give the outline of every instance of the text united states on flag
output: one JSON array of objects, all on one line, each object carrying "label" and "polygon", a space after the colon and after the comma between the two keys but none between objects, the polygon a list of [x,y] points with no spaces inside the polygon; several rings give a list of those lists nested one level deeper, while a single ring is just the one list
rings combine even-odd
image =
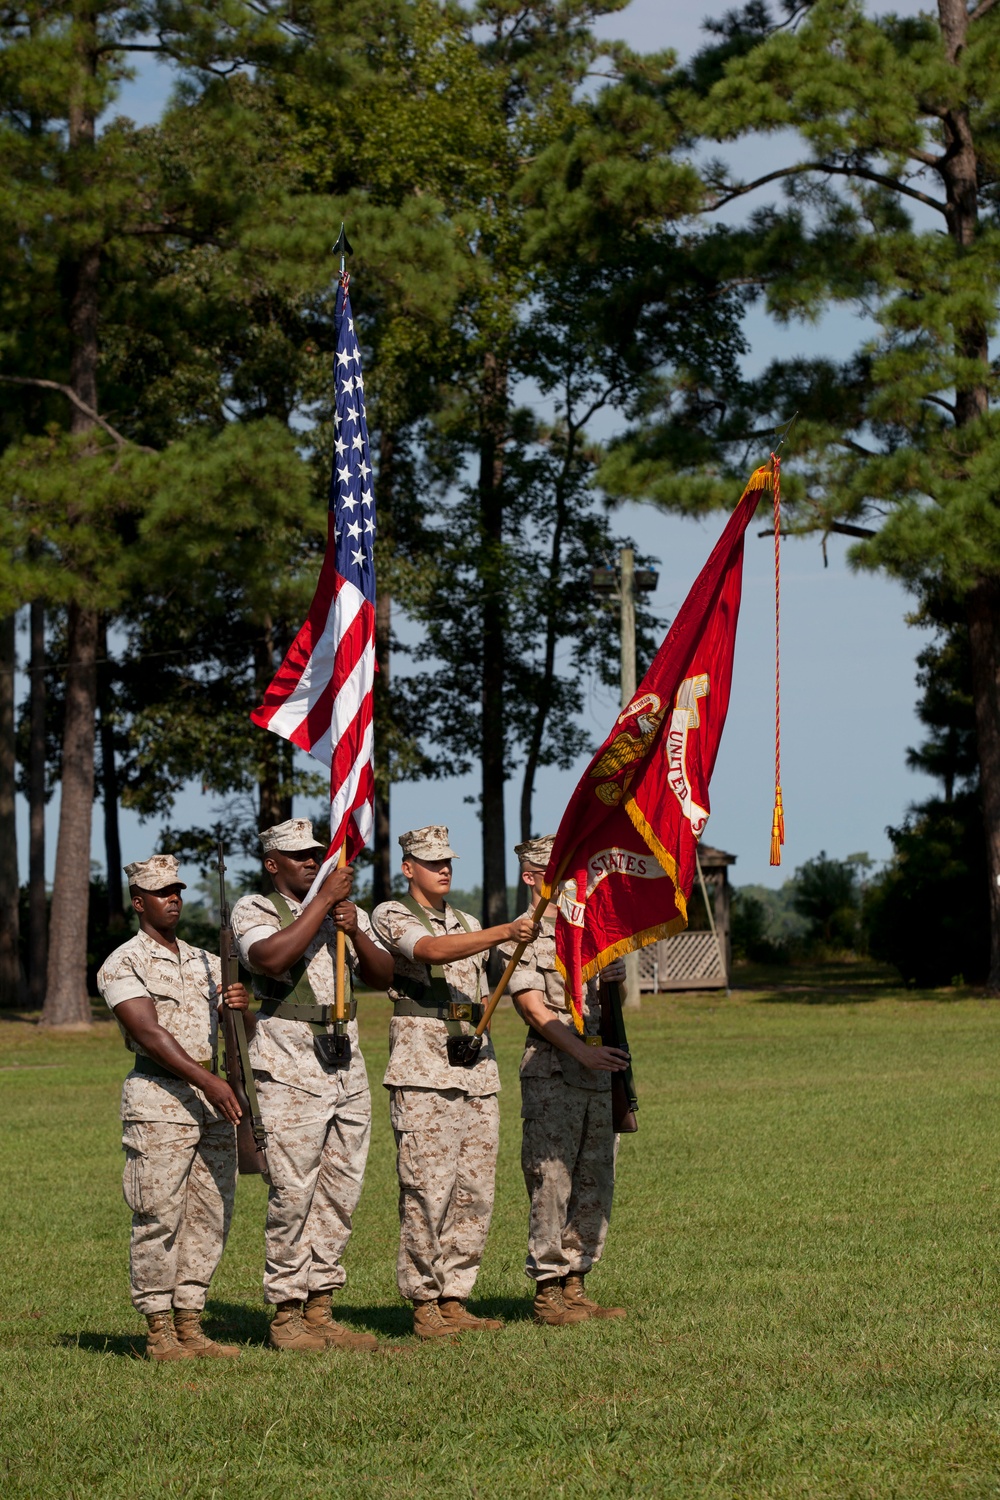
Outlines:
[{"label": "text united states on flag", "polygon": [[312,888],[317,890],[345,841],[348,861],[352,861],[372,836],[374,795],[372,705],[375,664],[375,586],[373,548],[376,520],[360,357],[348,291],[342,287],[337,292],[335,383],[335,454],[330,486],[327,547],[315,596],[307,618],[265,694],[263,704],[251,714],[252,722],[284,737],[331,768],[331,836],[328,854]]}]

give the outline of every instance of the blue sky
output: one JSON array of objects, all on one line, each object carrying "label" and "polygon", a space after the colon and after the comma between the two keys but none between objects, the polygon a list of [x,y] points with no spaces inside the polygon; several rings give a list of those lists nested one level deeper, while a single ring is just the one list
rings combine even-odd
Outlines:
[{"label": "blue sky", "polygon": [[[908,804],[928,794],[932,783],[905,768],[905,752],[922,734],[915,716],[915,656],[924,637],[905,624],[908,598],[895,582],[849,570],[844,539],[831,538],[825,569],[818,539],[790,539],[782,552],[783,769],[787,839],[783,867],[773,871],[768,862],[774,755],[773,562],[771,543],[756,537],[756,523],[748,534],[743,605],[729,718],[711,790],[712,813],[704,840],[737,854],[734,882],[779,884],[801,863],[822,850],[838,858],[863,850],[880,860],[891,853],[885,825],[900,822]],[[618,512],[618,526],[660,562],[660,576],[652,607],[665,619],[673,617],[722,528],[722,517],[703,522],[682,521],[636,503]],[[393,789],[393,834],[430,822],[448,823],[461,858],[455,884],[468,888],[481,880],[478,819],[469,799],[479,792],[476,776],[402,785]],[[598,30],[646,50],[674,47],[683,58],[701,43],[701,21],[726,9],[725,0],[668,5],[659,0],[635,0],[625,11],[600,21]],[[846,355],[864,335],[863,324],[841,311],[814,325],[779,326],[758,310],[748,318],[748,371],[797,354]],[[170,71],[146,59],[134,82],[125,87],[117,110],[142,124],[157,119],[170,90]],[[553,830],[585,761],[570,772],[543,771],[537,780],[538,832]],[[595,745],[603,738],[617,709],[606,689],[590,684],[584,725]],[[143,857],[154,849],[160,826],[122,815],[123,860]],[[215,804],[192,787],[181,796],[169,821],[176,827],[214,822]],[[780,143],[759,140],[744,148],[747,171],[764,172],[777,163]],[[517,840],[520,780],[515,773],[507,798],[508,844]],[[48,808],[49,868],[54,861],[58,797]],[[93,858],[103,865],[99,807],[95,808]],[[20,808],[19,843],[22,869],[26,869],[26,809]]]}]

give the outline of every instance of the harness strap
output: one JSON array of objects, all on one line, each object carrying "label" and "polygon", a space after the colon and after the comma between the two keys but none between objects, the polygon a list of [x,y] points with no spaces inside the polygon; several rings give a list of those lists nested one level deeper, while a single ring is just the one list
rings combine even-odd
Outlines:
[{"label": "harness strap", "polygon": [[479,1003],[450,1001],[444,1005],[438,1005],[433,1002],[425,1003],[410,999],[394,1000],[393,1011],[394,1017],[406,1017],[447,1021],[468,1021],[478,1025],[485,1007]]},{"label": "harness strap", "polygon": [[[438,997],[432,1003],[443,1006],[450,1004],[450,990],[447,985],[444,966],[437,964],[424,966],[430,971],[430,985],[422,985],[417,981],[394,975],[393,988],[402,991],[411,999],[419,1004],[424,994]],[[399,898],[399,902],[421,923],[433,938],[439,935],[432,923],[427,910],[412,895],[408,894]],[[444,914],[445,918],[449,909],[464,931],[470,935],[472,930],[463,913],[445,903]],[[400,1010],[397,1014],[411,1014]]]}]

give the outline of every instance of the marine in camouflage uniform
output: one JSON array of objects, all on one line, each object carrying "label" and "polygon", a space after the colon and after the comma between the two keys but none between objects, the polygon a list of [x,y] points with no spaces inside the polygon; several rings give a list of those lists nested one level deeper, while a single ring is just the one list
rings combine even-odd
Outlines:
[{"label": "marine in camouflage uniform", "polygon": [[[211,1278],[219,1262],[231,1222],[237,1165],[234,1125],[241,1113],[228,1084],[209,1070],[216,1053],[221,976],[218,957],[175,938],[182,902],[177,860],[165,854],[126,865],[133,905],[140,919],[140,931],[108,956],[98,974],[98,988],[118,1021],[135,1065],[123,1084],[121,1114],[126,1161],[122,1191],[133,1213],[130,1253],[132,1303],[148,1318],[147,1356],[154,1360],[238,1355],[238,1347],[217,1344],[201,1332],[200,1320]],[[246,1011],[248,996],[241,984],[226,990],[226,1002]]]},{"label": "marine in camouflage uniform", "polygon": [[[594,1317],[622,1317],[623,1308],[604,1308],[587,1296],[583,1279],[602,1257],[612,1207],[617,1141],[612,1122],[611,1074],[627,1067],[627,1054],[600,1042],[600,983],[591,979],[585,990],[584,1036],[578,1035],[565,998],[565,984],[555,965],[555,916],[551,906],[537,938],[526,948],[508,985],[516,1008],[530,1028],[520,1067],[522,1102],[522,1168],[530,1200],[528,1253],[525,1273],[535,1282],[534,1315],[538,1322],[560,1327]],[[531,889],[534,906],[554,842],[551,835],[517,845],[523,880]],[[603,977],[610,982],[623,976],[624,964],[606,967]],[[509,959],[513,944],[501,950]]]},{"label": "marine in camouflage uniform", "polygon": [[277,1306],[269,1337],[275,1348],[319,1351],[325,1348],[372,1349],[378,1344],[373,1335],[352,1331],[331,1318],[331,1295],[347,1282],[342,1260],[361,1193],[370,1137],[371,1097],[355,1019],[348,1022],[349,1065],[338,1065],[320,1055],[316,1045],[330,1030],[335,1001],[336,930],[345,931],[348,969],[376,988],[387,988],[393,963],[372,931],[367,915],[348,900],[352,877],[350,868],[332,870],[310,905],[302,906],[323,855],[307,819],[291,819],[260,834],[265,864],[277,894],[244,896],[232,910],[232,926],[241,960],[252,973],[262,1005],[249,1051],[267,1140],[266,1151],[270,1183],[265,1233],[264,1299]]},{"label": "marine in camouflage uniform", "polygon": [[500,1082],[489,1034],[473,1067],[451,1067],[445,1049],[448,1035],[470,1034],[480,1018],[485,953],[500,941],[530,936],[532,927],[526,919],[483,930],[473,916],[457,911],[447,903],[454,855],[445,826],[430,825],[399,837],[410,897],[382,903],[373,914],[373,923],[396,963],[389,993],[395,1006],[390,1026],[390,1059],[383,1083],[390,1093],[390,1117],[397,1145],[400,1229],[397,1281],[401,1295],[414,1304],[414,1333],[423,1338],[447,1337],[466,1329],[499,1329],[499,1321],[472,1316],[465,1305],[476,1281],[492,1213],[499,1124],[498,1094]]}]

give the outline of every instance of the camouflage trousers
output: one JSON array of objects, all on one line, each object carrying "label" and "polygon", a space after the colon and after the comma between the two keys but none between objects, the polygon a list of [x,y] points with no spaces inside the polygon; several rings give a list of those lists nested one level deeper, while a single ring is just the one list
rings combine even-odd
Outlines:
[{"label": "camouflage trousers", "polygon": [[214,1119],[200,1125],[163,1121],[126,1121],[122,1128],[126,1157],[122,1192],[133,1214],[130,1248],[130,1280],[133,1305],[144,1315],[168,1310],[172,1306],[193,1311],[203,1309],[211,1279],[220,1261],[231,1222],[236,1180],[235,1132],[229,1121]]},{"label": "camouflage trousers", "polygon": [[470,1096],[456,1089],[391,1088],[390,1117],[396,1139],[399,1186],[400,1241],[396,1280],[402,1297],[415,1302],[443,1297],[467,1299],[477,1277],[492,1214],[499,1133],[499,1107],[496,1095]]},{"label": "camouflage trousers", "polygon": [[612,1205],[618,1138],[613,1131],[610,1090],[593,1091],[571,1087],[557,1077],[522,1079],[522,1169],[530,1199],[527,1274],[533,1281],[586,1273],[600,1260],[607,1234]]},{"label": "camouflage trousers", "polygon": [[351,1234],[353,1216],[361,1195],[371,1130],[371,1102],[369,1090],[345,1097],[313,1095],[259,1074],[256,1081],[262,1116],[268,1137],[267,1156],[270,1180],[265,1231],[264,1295],[267,1302],[304,1301],[310,1294],[340,1289],[347,1280],[341,1259]]}]

